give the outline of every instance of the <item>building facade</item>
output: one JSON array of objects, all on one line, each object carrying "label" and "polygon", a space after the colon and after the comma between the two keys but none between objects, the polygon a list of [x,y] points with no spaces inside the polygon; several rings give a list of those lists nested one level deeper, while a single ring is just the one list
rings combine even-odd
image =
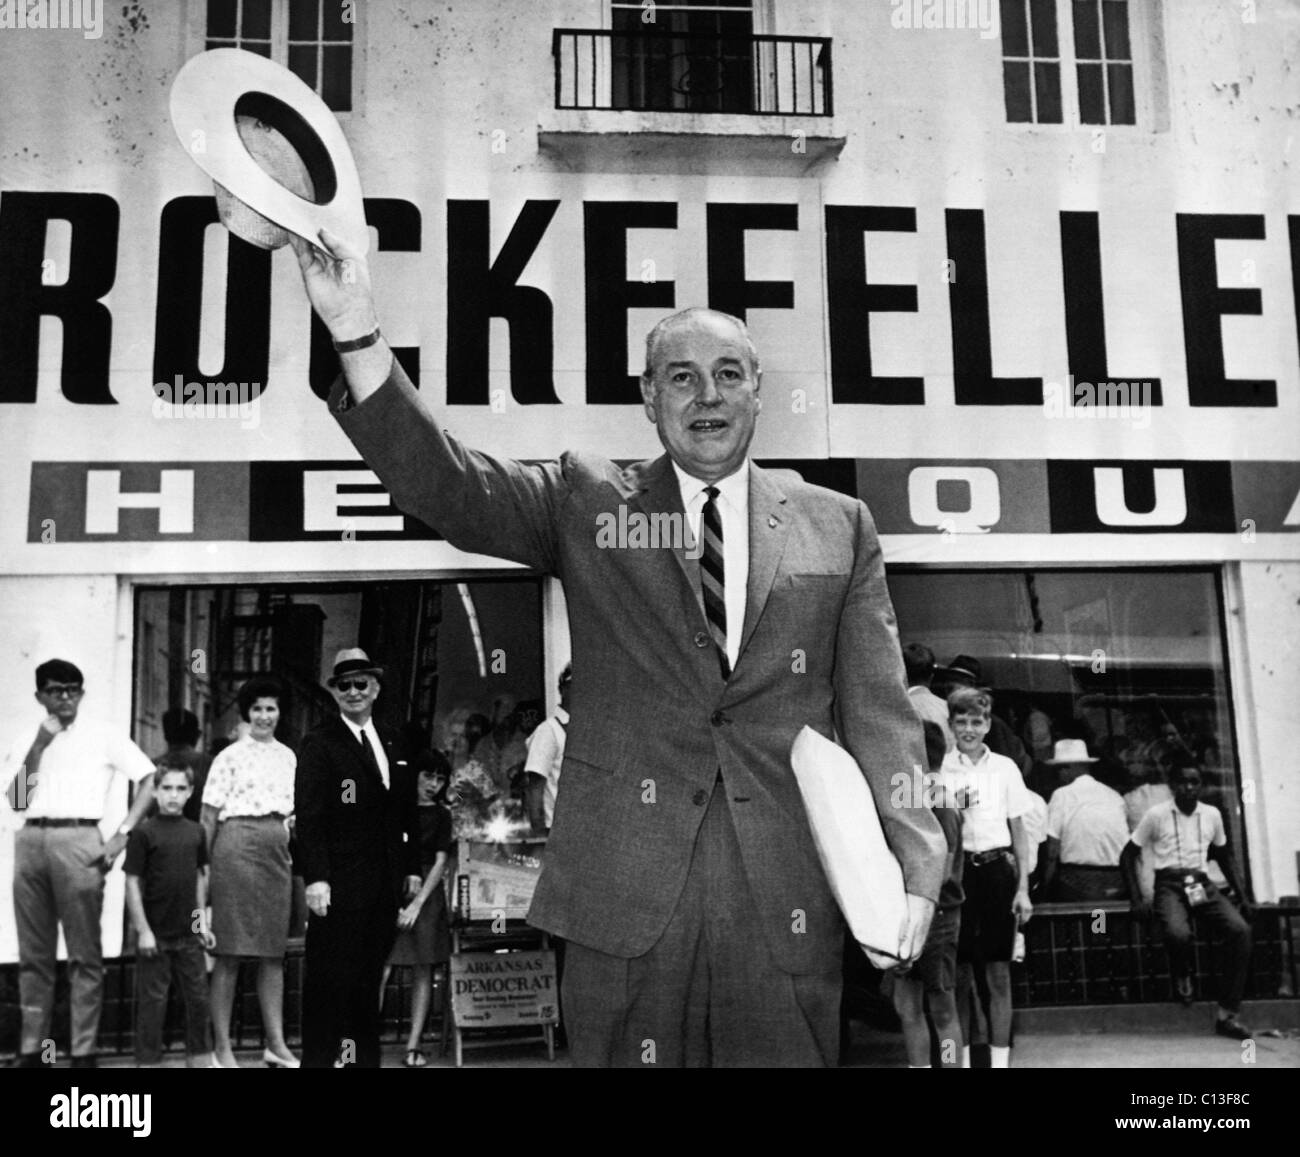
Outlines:
[{"label": "building facade", "polygon": [[[45,28],[0,18],[0,493],[0,655],[21,686],[44,657],[70,657],[87,672],[87,705],[160,750],[159,716],[172,703],[194,708],[212,742],[234,729],[233,691],[250,672],[275,669],[293,688],[290,740],[326,708],[317,687],[337,648],[359,641],[390,666],[385,709],[445,743],[467,715],[547,710],[569,649],[562,594],[553,580],[457,550],[392,507],[322,404],[337,366],[304,298],[292,253],[254,250],[218,226],[212,188],[171,128],[167,95],[178,68],[207,47],[242,47],[289,65],[335,108],[362,175],[384,329],[421,391],[463,441],[499,455],[544,459],[572,447],[631,461],[659,451],[637,398],[643,334],[665,312],[702,302],[746,318],[762,356],[764,408],[753,455],[866,500],[880,529],[903,639],[978,659],[1002,714],[1040,766],[1058,737],[1085,737],[1120,790],[1158,779],[1180,757],[1197,760],[1261,901],[1297,894],[1300,788],[1292,757],[1300,630],[1300,80],[1300,5],[1291,0],[717,0],[716,4],[506,0],[491,4],[217,0],[99,5],[45,4]],[[0,841],[0,960],[13,959],[9,838]],[[24,692],[0,726],[5,744],[40,716]],[[106,947],[120,945],[120,908],[108,906]]]}]

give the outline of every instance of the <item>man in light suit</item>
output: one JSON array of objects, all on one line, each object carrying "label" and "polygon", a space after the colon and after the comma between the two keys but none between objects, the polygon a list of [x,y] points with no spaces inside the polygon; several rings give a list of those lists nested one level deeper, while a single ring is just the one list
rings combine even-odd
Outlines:
[{"label": "man in light suit", "polygon": [[[460,549],[511,559],[562,579],[569,609],[575,678],[561,794],[529,920],[568,942],[563,998],[574,1062],[580,1065],[825,1065],[836,1059],[843,923],[820,865],[789,758],[792,740],[805,723],[842,741],[867,774],[890,844],[902,864],[911,913],[905,954],[914,958],[923,947],[943,871],[946,844],[927,808],[891,806],[891,776],[925,765],[921,729],[908,700],[882,557],[869,513],[862,503],[759,468],[746,458],[760,406],[758,358],[741,321],[709,310],[689,310],[662,321],[648,337],[642,400],[668,454],[624,469],[596,456],[572,453],[548,464],[501,461],[462,446],[434,422],[378,333],[365,259],[324,232],[321,249],[296,245],[309,297],[340,351],[344,375],[330,399],[341,424],[400,508],[426,521]],[[656,547],[609,541],[608,529],[632,516],[671,531]],[[701,528],[698,537],[670,533],[691,523]]]},{"label": "man in light suit", "polygon": [[[303,1066],[329,1069],[338,1058],[361,1067],[380,1067],[378,995],[385,961],[396,935],[399,903],[420,886],[415,779],[393,735],[375,727],[372,714],[384,674],[359,647],[340,651],[327,684],[340,709],[340,715],[303,737],[295,779],[295,830],[299,865],[306,884],[306,899],[311,915],[307,928],[303,1001]],[[340,1042],[347,1031],[353,1046]]]}]

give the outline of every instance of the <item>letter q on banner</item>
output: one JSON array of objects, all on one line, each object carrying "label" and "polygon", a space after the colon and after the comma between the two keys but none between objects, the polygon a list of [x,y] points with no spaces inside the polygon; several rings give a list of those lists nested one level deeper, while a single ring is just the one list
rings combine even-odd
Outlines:
[{"label": "letter q on banner", "polygon": [[[914,467],[908,475],[909,516],[916,525],[951,530],[956,533],[987,533],[1001,518],[999,481],[995,471],[987,467],[951,465]],[[967,496],[966,508],[962,510],[945,509],[940,506],[940,487],[942,483],[964,484]]]}]

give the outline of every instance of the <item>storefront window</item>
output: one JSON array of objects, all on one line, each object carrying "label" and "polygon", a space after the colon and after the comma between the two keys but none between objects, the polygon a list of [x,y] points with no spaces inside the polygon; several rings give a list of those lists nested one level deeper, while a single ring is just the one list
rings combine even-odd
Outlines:
[{"label": "storefront window", "polygon": [[542,717],[544,703],[540,582],[533,578],[463,582],[412,581],[141,588],[136,597],[133,737],[150,755],[164,751],[161,717],[170,706],[188,708],[200,719],[205,749],[212,752],[241,733],[236,697],[240,685],[253,674],[271,672],[286,684],[290,695],[276,737],[290,745],[338,710],[324,685],[339,650],[360,645],[386,672],[383,691],[374,709],[378,722],[393,729],[418,726],[423,741],[443,750],[453,745],[457,721],[478,714],[495,723],[512,716],[515,729],[525,731]]},{"label": "storefront window", "polygon": [[1097,759],[1094,777],[1126,795],[1131,825],[1144,802],[1166,797],[1170,770],[1189,761],[1202,771],[1203,800],[1220,808],[1237,863],[1246,866],[1238,766],[1223,638],[1222,604],[1215,571],[1190,569],[1010,571],[893,571],[889,579],[902,641],[927,644],[940,664],[932,689],[944,696],[948,682],[943,669],[959,656],[974,660],[983,683],[995,693],[994,710],[1023,746],[1027,784],[1047,800],[1058,785],[1058,771],[1049,763],[1056,740],[1080,737]]}]

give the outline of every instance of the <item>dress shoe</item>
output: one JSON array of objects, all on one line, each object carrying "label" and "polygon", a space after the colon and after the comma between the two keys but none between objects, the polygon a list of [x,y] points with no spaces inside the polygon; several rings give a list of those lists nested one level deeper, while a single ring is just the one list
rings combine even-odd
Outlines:
[{"label": "dress shoe", "polygon": [[71,1068],[75,1069],[94,1068],[98,1067],[96,1054],[87,1054],[86,1055],[74,1056],[71,1059]]},{"label": "dress shoe", "polygon": [[1216,1019],[1214,1030],[1216,1034],[1240,1041],[1253,1039],[1253,1032],[1238,1020],[1235,1015],[1228,1017],[1221,1017]]},{"label": "dress shoe", "polygon": [[263,1053],[263,1061],[268,1068],[301,1068],[301,1061],[291,1055],[287,1058],[281,1057],[268,1048]]}]

